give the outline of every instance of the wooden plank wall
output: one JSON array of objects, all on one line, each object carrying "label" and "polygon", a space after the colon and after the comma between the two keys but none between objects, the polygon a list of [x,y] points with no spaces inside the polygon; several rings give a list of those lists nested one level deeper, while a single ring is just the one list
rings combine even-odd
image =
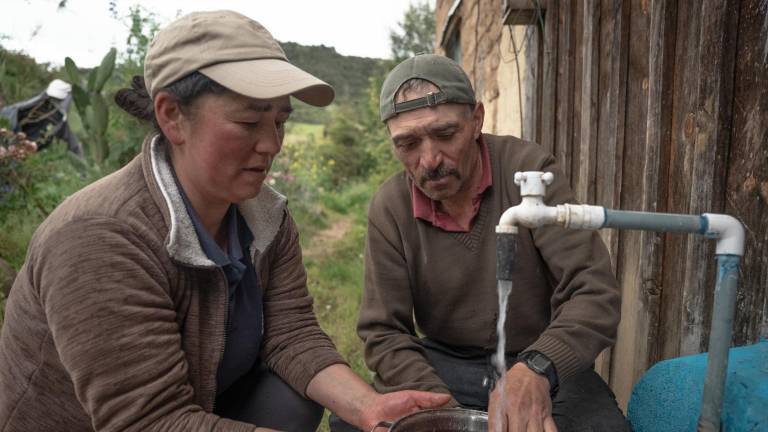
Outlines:
[{"label": "wooden plank wall", "polygon": [[[552,63],[558,75],[541,86],[556,95],[553,101],[545,99],[540,109],[542,130],[554,129],[553,151],[563,165],[580,200],[615,208],[682,213],[727,212],[741,219],[747,228],[747,251],[743,265],[734,343],[740,345],[756,341],[761,332],[766,335],[768,275],[768,146],[766,142],[768,93],[765,41],[768,7],[758,1],[723,1],[681,2],[660,0],[638,1],[603,0],[578,2],[564,0],[544,2],[546,19],[543,44],[557,42],[557,52],[542,61]],[[612,254],[624,297],[618,340],[611,353],[604,353],[595,366],[610,383],[624,407],[636,380],[658,360],[706,351],[714,282],[713,241],[694,236],[608,231],[601,233]],[[546,112],[555,112],[554,120],[547,117]]]},{"label": "wooden plank wall", "polygon": [[[734,215],[745,224],[747,244],[741,270],[733,341],[736,346],[751,343],[768,334],[768,0],[542,0],[543,17],[540,54],[536,139],[557,157],[580,201],[629,210],[689,213],[722,212]],[[658,360],[707,351],[715,272],[713,241],[695,236],[607,230],[600,232],[609,249],[623,294],[622,317],[616,345],[600,356],[595,368],[609,381],[621,405],[625,407],[635,381]],[[463,0],[460,10],[471,11],[480,0]],[[465,58],[464,67],[480,75],[472,58]],[[482,83],[503,90],[514,83]],[[438,0],[438,12],[453,2]],[[463,30],[461,39],[472,36],[471,26]],[[482,41],[466,40],[467,45],[482,46]]]},{"label": "wooden plank wall", "polygon": [[735,75],[732,92],[732,117],[730,121],[730,139],[727,159],[728,163],[725,184],[725,212],[739,216],[746,229],[746,249],[740,272],[741,280],[737,301],[737,313],[734,324],[734,343],[739,345],[756,341],[760,337],[768,337],[768,130],[768,55],[768,0],[742,0],[738,7],[738,16],[728,24],[738,28],[735,53]]}]

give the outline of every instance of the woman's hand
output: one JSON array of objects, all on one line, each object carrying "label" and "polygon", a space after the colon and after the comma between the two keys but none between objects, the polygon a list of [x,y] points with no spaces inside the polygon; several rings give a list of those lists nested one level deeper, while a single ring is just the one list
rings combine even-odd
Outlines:
[{"label": "woman's hand", "polygon": [[351,370],[348,366],[341,364],[335,364],[322,370],[310,381],[306,392],[307,396],[337,414],[340,418],[364,431],[370,431],[379,421],[393,421],[403,416],[422,409],[441,407],[450,401],[451,395],[408,390],[384,394],[378,393]]},{"label": "woman's hand", "polygon": [[420,410],[441,407],[450,401],[451,397],[449,394],[433,393],[420,391],[407,390],[397,392],[382,394],[377,393],[367,402],[363,409],[361,425],[364,431],[369,431],[381,421],[394,421],[404,416]]},{"label": "woman's hand", "polygon": [[509,432],[558,432],[552,417],[552,407],[549,389],[549,383],[546,378],[532,371],[524,363],[518,363],[507,371],[503,382],[504,388],[504,400],[502,405],[498,386],[491,394],[489,405],[489,430]]}]

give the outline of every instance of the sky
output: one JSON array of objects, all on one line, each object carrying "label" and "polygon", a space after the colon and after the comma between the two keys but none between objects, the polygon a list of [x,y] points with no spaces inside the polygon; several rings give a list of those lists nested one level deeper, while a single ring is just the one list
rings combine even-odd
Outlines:
[{"label": "sky", "polygon": [[[68,0],[66,8],[58,9],[59,0],[0,0],[0,44],[8,49],[25,52],[40,62],[62,65],[66,55],[72,57],[80,67],[96,66],[111,46],[123,51],[128,34],[127,14],[130,7],[137,4],[154,13],[161,25],[171,21],[180,14],[202,10],[232,9],[259,21],[279,40],[296,42],[306,45],[324,45],[334,47],[340,54],[384,58],[390,56],[389,30],[396,30],[409,4],[418,4],[423,0],[217,0],[115,0],[117,19],[110,13],[110,2],[106,0]],[[436,0],[428,0],[433,7]]]}]

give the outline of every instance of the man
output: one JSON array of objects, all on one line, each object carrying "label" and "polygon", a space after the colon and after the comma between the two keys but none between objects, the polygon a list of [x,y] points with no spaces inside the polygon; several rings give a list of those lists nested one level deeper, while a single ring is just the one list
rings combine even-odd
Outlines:
[{"label": "man", "polygon": [[536,145],[510,136],[497,136],[481,133],[485,108],[476,100],[469,79],[456,62],[438,55],[420,55],[406,60],[392,70],[382,86],[380,113],[394,144],[394,153],[405,169],[384,182],[370,204],[365,266],[365,287],[357,331],[365,343],[365,361],[375,374],[375,387],[384,393],[409,388],[451,393],[453,405],[490,411],[491,423],[498,411],[507,431],[560,430],[620,431],[629,429],[610,389],[591,368],[597,355],[614,342],[620,311],[620,297],[607,251],[596,232],[549,227],[534,229],[520,228],[513,281],[506,322],[507,371],[505,377],[505,399],[502,407],[490,358],[496,348],[498,307],[495,226],[504,210],[522,201],[512,176],[518,171],[552,171],[556,177],[545,198],[548,205],[575,201],[565,178],[552,156]]}]

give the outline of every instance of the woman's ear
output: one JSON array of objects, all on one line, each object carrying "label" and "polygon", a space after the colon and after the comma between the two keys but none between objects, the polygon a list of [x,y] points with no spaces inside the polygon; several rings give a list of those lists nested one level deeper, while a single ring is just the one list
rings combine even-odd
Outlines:
[{"label": "woman's ear", "polygon": [[155,97],[153,102],[155,115],[159,126],[166,138],[172,144],[182,144],[185,140],[182,125],[184,117],[179,105],[175,98],[165,91],[160,91]]}]

